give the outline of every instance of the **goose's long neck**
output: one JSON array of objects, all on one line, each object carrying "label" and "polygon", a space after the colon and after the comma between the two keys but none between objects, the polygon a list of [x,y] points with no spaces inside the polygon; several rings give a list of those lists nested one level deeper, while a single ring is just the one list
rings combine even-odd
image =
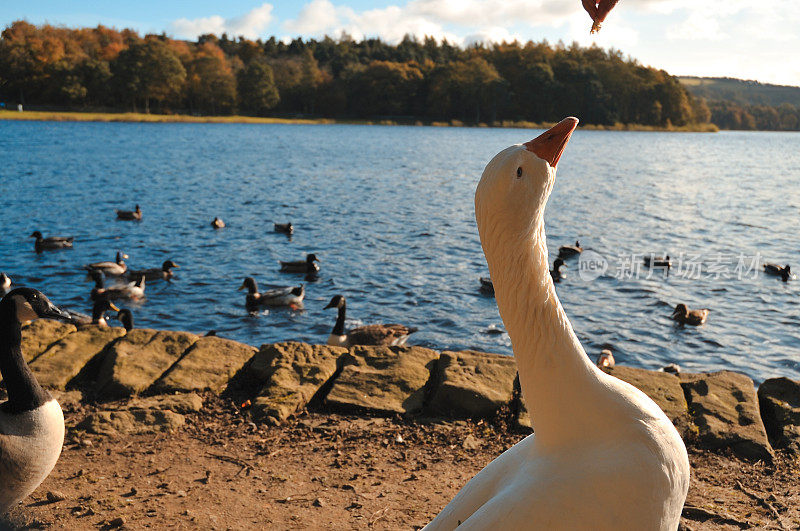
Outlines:
[{"label": "goose's long neck", "polygon": [[0,370],[8,395],[8,400],[4,407],[7,412],[16,413],[33,410],[47,402],[50,398],[49,394],[40,386],[24,359],[21,349],[21,330],[13,304],[0,304]]},{"label": "goose's long neck", "polygon": [[338,310],[338,314],[336,322],[332,331],[332,335],[339,336],[345,335],[344,326],[345,328],[346,303],[342,303]]},{"label": "goose's long neck", "polygon": [[518,367],[523,396],[530,413],[537,440],[545,444],[562,442],[572,433],[586,428],[574,424],[582,422],[590,398],[597,381],[596,370],[584,352],[556,295],[548,265],[548,257],[543,222],[539,221],[532,233],[516,240],[502,236],[484,247],[501,316],[511,339]]}]

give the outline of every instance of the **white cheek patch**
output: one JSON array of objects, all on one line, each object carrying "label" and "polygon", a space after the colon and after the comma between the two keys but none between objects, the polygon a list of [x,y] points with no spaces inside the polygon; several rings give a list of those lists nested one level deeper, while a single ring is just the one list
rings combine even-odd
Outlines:
[{"label": "white cheek patch", "polygon": [[17,295],[13,297],[16,308],[17,319],[21,323],[26,321],[38,319],[39,317],[30,304],[24,297]]}]

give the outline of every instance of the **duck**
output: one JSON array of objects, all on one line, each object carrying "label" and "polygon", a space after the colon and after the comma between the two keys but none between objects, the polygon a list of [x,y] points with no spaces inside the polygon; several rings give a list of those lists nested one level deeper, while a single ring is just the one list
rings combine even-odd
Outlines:
[{"label": "duck", "polygon": [[570,116],[530,142],[502,149],[486,166],[475,193],[475,211],[480,240],[494,284],[498,309],[510,338],[517,364],[521,391],[535,431],[508,450],[473,477],[427,527],[427,531],[450,530],[462,525],[464,529],[677,529],[688,490],[690,469],[686,448],[678,432],[662,410],[640,390],[601,370],[588,358],[560,302],[550,276],[544,221],[545,204],[555,182],[557,164],[579,120]]},{"label": "duck", "polygon": [[770,263],[765,263],[763,266],[764,272],[771,275],[780,276],[783,281],[787,281],[793,278],[793,274],[791,272],[791,268],[789,264],[782,267],[776,264]]},{"label": "duck", "polygon": [[165,260],[160,268],[153,268],[141,270],[129,271],[128,278],[132,280],[144,276],[146,280],[150,281],[159,280],[166,280],[168,281],[172,279],[174,275],[172,269],[179,268],[181,267],[171,260]]},{"label": "duck", "polygon": [[4,272],[0,272],[0,292],[4,292],[8,290],[12,284],[11,278]]},{"label": "duck", "polygon": [[480,287],[481,291],[490,295],[494,295],[494,287],[492,281],[490,277],[479,277]]},{"label": "duck", "polygon": [[145,297],[145,286],[146,288],[145,276],[139,276],[137,280],[122,285],[114,286],[104,289],[103,296],[109,299],[122,299],[139,300]]},{"label": "duck", "polygon": [[689,310],[685,304],[681,303],[675,306],[675,308],[671,317],[674,320],[682,324],[686,324],[696,326],[704,324],[706,322],[709,311],[708,309],[701,309]]},{"label": "duck", "polygon": [[558,257],[563,259],[571,257],[576,256],[583,252],[583,249],[578,241],[576,241],[574,246],[572,245],[563,245],[559,247]]},{"label": "duck", "polygon": [[35,250],[38,254],[44,250],[53,250],[71,248],[73,247],[74,237],[67,237],[53,236],[45,238],[43,237],[41,232],[37,230],[32,233],[30,236],[36,238],[35,243]]},{"label": "duck", "polygon": [[338,308],[337,320],[327,341],[328,345],[348,348],[355,345],[382,346],[403,346],[410,335],[419,329],[399,324],[375,324],[358,327],[345,332],[346,300],[343,295],[335,295],[324,309]]},{"label": "duck", "polygon": [[135,220],[137,221],[142,219],[142,212],[138,203],[133,211],[116,210],[117,219],[124,220]]},{"label": "duck", "polygon": [[90,300],[95,301],[105,297],[106,289],[104,285],[104,274],[100,271],[90,271],[89,274],[95,284],[90,293]]},{"label": "duck", "polygon": [[118,251],[116,255],[115,261],[108,261],[92,263],[84,265],[83,268],[89,271],[99,271],[106,275],[115,276],[120,276],[126,273],[128,268],[124,260],[129,258],[128,255]]},{"label": "duck", "polygon": [[286,223],[274,223],[274,231],[276,232],[283,233],[288,235],[292,235],[294,231],[293,225],[290,221]]},{"label": "duck", "polygon": [[270,306],[275,307],[282,306],[286,306],[296,309],[301,308],[305,293],[305,289],[303,285],[295,287],[283,287],[270,290],[262,293],[258,291],[257,283],[253,277],[246,277],[238,290],[248,289],[248,293],[246,297],[246,308],[251,311],[261,306]]},{"label": "duck", "polygon": [[651,254],[651,255],[644,256],[643,260],[645,267],[657,267],[670,269],[672,266],[670,255],[666,255],[665,257],[655,256]]},{"label": "duck", "polygon": [[214,217],[214,218],[211,223],[212,228],[217,229],[225,228],[225,224],[223,220],[218,217]]},{"label": "duck", "polygon": [[132,313],[130,309],[125,308],[118,310],[117,319],[122,323],[127,333],[128,332],[133,329],[134,325]]},{"label": "duck", "polygon": [[51,472],[60,456],[65,432],[63,413],[59,404],[39,383],[25,361],[21,346],[21,323],[38,318],[69,320],[69,314],[56,306],[40,291],[25,287],[19,287],[6,294],[0,301],[0,369],[9,399],[0,405],[0,468],[3,480],[0,484],[0,514],[4,513],[33,492]]},{"label": "duck", "polygon": [[609,349],[603,349],[600,354],[596,362],[596,365],[601,368],[613,368],[615,365],[615,359],[611,350]]},{"label": "duck", "polygon": [[93,305],[91,316],[77,312],[69,311],[70,317],[69,322],[74,325],[80,328],[93,325],[107,328],[108,324],[105,318],[105,313],[110,310],[119,312],[120,311],[111,301],[106,298],[98,298]]},{"label": "duck", "polygon": [[280,272],[287,272],[313,274],[318,272],[320,268],[318,264],[319,260],[314,253],[307,254],[306,259],[302,261],[293,261],[287,262],[281,261]]},{"label": "duck", "polygon": [[561,280],[566,278],[566,274],[560,271],[562,267],[566,268],[568,267],[564,262],[562,258],[558,257],[554,260],[553,268],[550,272],[551,277],[555,283]]}]

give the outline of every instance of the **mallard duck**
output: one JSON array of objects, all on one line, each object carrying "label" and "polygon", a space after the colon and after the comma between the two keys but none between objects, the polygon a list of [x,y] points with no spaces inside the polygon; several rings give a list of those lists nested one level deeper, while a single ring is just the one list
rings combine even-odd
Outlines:
[{"label": "mallard duck", "polygon": [[306,260],[302,261],[280,262],[281,266],[280,271],[284,272],[303,273],[307,273],[312,274],[318,272],[320,268],[318,264],[319,260],[314,253],[310,254],[307,254]]},{"label": "mallard duck", "polygon": [[553,269],[549,271],[553,282],[559,282],[566,277],[566,275],[559,270],[563,267],[568,269],[568,267],[564,262],[562,258],[558,257],[554,260]]},{"label": "mallard duck", "polygon": [[646,267],[658,267],[670,269],[672,265],[670,255],[663,257],[651,255],[647,255],[649,256],[645,256],[643,260]]},{"label": "mallard duck", "polygon": [[220,229],[225,227],[226,226],[223,220],[218,217],[215,217],[211,223],[212,228],[216,229]]},{"label": "mallard duck", "polygon": [[144,298],[145,290],[145,277],[140,275],[135,282],[130,282],[126,284],[105,288],[104,295],[106,298],[113,299],[125,299],[138,300]]},{"label": "mallard duck", "polygon": [[129,279],[133,280],[143,276],[149,281],[160,280],[168,280],[172,279],[174,275],[172,269],[181,267],[171,260],[167,260],[162,263],[161,268],[150,268],[150,269],[130,271],[128,275]]},{"label": "mallard duck", "polygon": [[11,286],[12,282],[11,278],[5,273],[4,272],[0,272],[0,292],[4,292],[8,290]]},{"label": "mallard duck", "polygon": [[763,266],[764,272],[771,275],[780,276],[783,281],[788,281],[793,277],[790,266],[788,264],[783,267],[776,264],[770,263],[765,263]]},{"label": "mallard duck", "polygon": [[346,303],[345,297],[341,295],[335,295],[324,309],[338,308],[337,320],[327,341],[327,345],[347,347],[355,345],[396,346],[404,345],[409,335],[417,331],[418,329],[399,324],[372,324],[345,331]]},{"label": "mallard duck", "polygon": [[118,310],[117,318],[123,325],[126,331],[126,332],[132,330],[134,326],[133,318],[132,313],[129,309],[125,308]]},{"label": "mallard duck", "polygon": [[490,295],[494,295],[494,287],[492,281],[490,277],[479,277],[480,285],[480,290]]},{"label": "mallard duck", "polygon": [[85,327],[90,325],[94,325],[102,327],[108,327],[105,317],[105,313],[110,310],[117,311],[121,311],[110,301],[104,297],[96,300],[93,305],[91,316],[72,311],[68,312],[70,316],[69,322],[79,327]]},{"label": "mallard duck", "polygon": [[246,299],[246,306],[248,310],[256,309],[260,306],[286,306],[296,309],[302,307],[302,303],[305,293],[303,285],[295,287],[283,287],[270,290],[262,293],[258,291],[258,287],[256,282],[253,277],[246,277],[239,289],[240,290],[247,288],[248,292]]},{"label": "mallard duck", "polygon": [[576,241],[574,246],[568,245],[560,246],[559,248],[558,257],[563,259],[578,255],[578,254],[582,253],[583,249],[580,245],[579,241]]},{"label": "mallard duck", "polygon": [[74,237],[63,237],[53,236],[44,238],[39,230],[32,232],[31,237],[36,238],[35,243],[35,250],[37,253],[46,250],[54,250],[59,249],[72,248],[73,246]]},{"label": "mallard duck", "polygon": [[0,492],[0,514],[4,513],[35,490],[49,474],[59,458],[65,433],[63,414],[59,405],[47,391],[42,388],[25,362],[21,348],[21,322],[41,318],[65,320],[70,319],[68,313],[59,309],[42,293],[34,289],[24,287],[11,290],[0,302],[0,369],[9,399],[0,405]]},{"label": "mallard duck", "polygon": [[686,324],[695,326],[705,324],[709,311],[708,309],[701,309],[689,310],[685,304],[681,303],[675,307],[672,315],[672,319],[682,324]]},{"label": "mallard duck", "polygon": [[115,276],[120,276],[126,273],[128,268],[124,260],[129,256],[119,251],[117,251],[115,262],[107,261],[87,264],[82,267],[89,271],[99,271],[106,275]]},{"label": "mallard duck", "polygon": [[133,211],[117,210],[116,211],[117,218],[121,220],[142,220],[142,212],[138,203]]},{"label": "mallard duck", "polygon": [[294,230],[292,223],[288,222],[289,223],[274,223],[274,231],[277,232],[283,233],[288,235],[292,235]]},{"label": "mallard duck", "polygon": [[608,349],[601,350],[601,352],[596,362],[596,365],[601,368],[613,368],[615,365],[615,360],[612,351]]}]

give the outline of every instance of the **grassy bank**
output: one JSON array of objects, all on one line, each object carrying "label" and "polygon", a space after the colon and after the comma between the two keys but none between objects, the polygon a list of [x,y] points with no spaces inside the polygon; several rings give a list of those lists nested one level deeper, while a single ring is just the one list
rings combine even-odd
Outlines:
[{"label": "grassy bank", "polygon": [[[257,117],[243,116],[200,116],[169,114],[79,112],[25,111],[0,110],[0,120],[55,121],[100,122],[136,122],[159,123],[241,123],[264,124],[329,124],[340,123],[370,125],[405,125],[451,127],[475,127],[474,125],[455,120],[447,122],[399,122],[391,120],[350,120]],[[698,124],[680,127],[659,127],[635,124],[626,124],[618,123],[610,126],[589,124],[581,127],[588,130],[703,132],[715,132],[719,129],[714,124]],[[501,121],[503,122],[479,123],[476,127],[493,127],[535,129],[546,129],[555,124],[546,122],[540,123],[524,121]]]}]

